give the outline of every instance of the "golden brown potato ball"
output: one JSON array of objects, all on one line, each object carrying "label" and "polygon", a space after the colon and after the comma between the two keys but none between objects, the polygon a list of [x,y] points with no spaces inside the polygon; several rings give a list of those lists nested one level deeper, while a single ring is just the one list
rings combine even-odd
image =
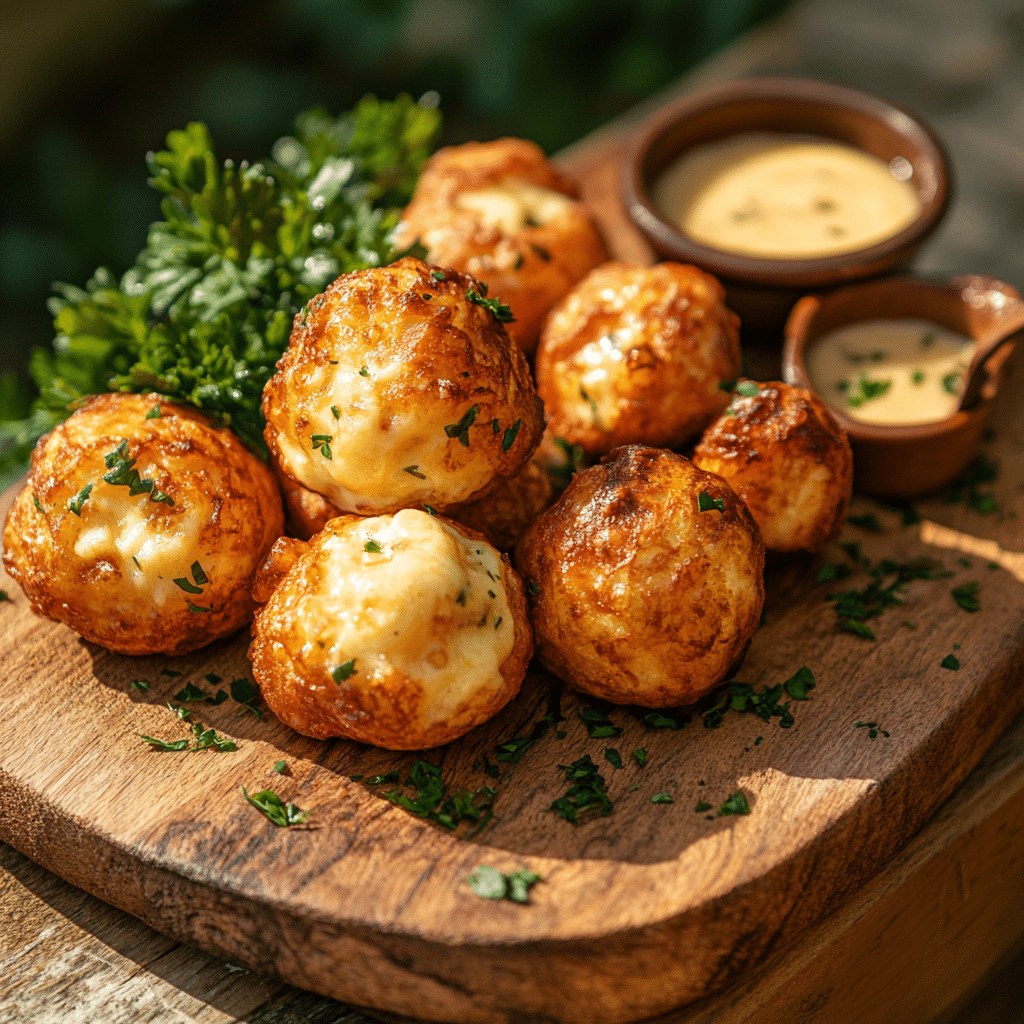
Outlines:
[{"label": "golden brown potato ball", "polygon": [[486,494],[477,500],[451,509],[448,515],[457,522],[481,534],[500,551],[510,551],[528,528],[553,501],[554,493],[551,481],[542,464],[532,459],[519,474],[511,478],[498,478]]},{"label": "golden brown potato ball", "polygon": [[736,379],[741,367],[738,318],[724,306],[724,291],[716,279],[691,266],[668,262],[645,268],[610,261],[592,272],[549,314],[536,355],[537,384],[553,434],[581,446],[589,456],[598,456],[624,444],[641,443],[659,447],[676,447],[701,430],[729,404],[729,396],[719,383]]},{"label": "golden brown potato ball", "polygon": [[560,499],[539,519],[516,547],[516,563],[527,585],[538,653],[546,666],[577,689],[615,703],[659,707],[691,704],[716,686],[743,655],[759,623],[763,602],[764,547],[755,521],[727,483],[672,452],[640,446],[626,446],[576,476]]},{"label": "golden brown potato ball", "polygon": [[345,516],[333,520],[308,543],[289,540],[276,546],[257,582],[256,595],[270,599],[257,614],[249,655],[264,697],[278,718],[299,732],[320,739],[339,735],[390,749],[421,749],[447,743],[494,715],[518,692],[532,652],[532,638],[521,581],[506,559],[472,531],[421,511],[409,509],[390,515],[367,518]]},{"label": "golden brown potato ball", "polygon": [[760,528],[766,548],[779,551],[816,550],[840,530],[852,492],[853,464],[849,441],[823,401],[805,389],[777,382],[761,384],[745,380],[739,382],[729,409],[706,430],[692,457],[694,464],[725,479],[743,499]]},{"label": "golden brown potato ball", "polygon": [[604,244],[587,209],[577,199],[575,185],[548,161],[536,143],[505,137],[496,141],[443,148],[432,156],[421,173],[412,201],[404,212],[400,244],[410,244],[418,238],[427,248],[429,262],[467,272],[487,284],[491,292],[511,307],[516,321],[508,325],[509,334],[529,353],[535,348],[544,316],[559,299],[592,268],[608,258]]},{"label": "golden brown potato ball", "polygon": [[153,395],[106,394],[94,397],[43,438],[35,448],[26,485],[12,507],[4,532],[4,564],[26,593],[35,612],[64,623],[91,641],[123,654],[185,654],[238,629],[252,618],[251,577],[283,529],[283,509],[278,487],[271,472],[228,429],[215,429],[203,414]]},{"label": "golden brown potato ball", "polygon": [[[338,278],[296,318],[289,346],[264,391],[265,438],[282,477],[326,499],[337,511],[371,514],[427,505],[442,510],[481,495],[497,476],[514,476],[529,459],[543,430],[542,410],[524,357],[487,306],[479,303],[479,284],[464,274],[431,266],[407,257],[389,266],[356,271]],[[302,493],[286,485],[290,511],[294,514]]]}]

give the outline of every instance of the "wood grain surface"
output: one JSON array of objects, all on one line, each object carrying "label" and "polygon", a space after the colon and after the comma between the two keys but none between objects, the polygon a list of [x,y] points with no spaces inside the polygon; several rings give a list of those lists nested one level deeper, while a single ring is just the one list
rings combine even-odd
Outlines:
[{"label": "wood grain surface", "polygon": [[[779,683],[806,664],[818,682],[811,701],[794,704],[795,726],[787,731],[750,715],[728,714],[720,729],[648,730],[622,710],[611,713],[622,734],[614,739],[589,739],[574,694],[562,694],[564,740],[550,732],[494,781],[483,769],[498,743],[523,733],[548,710],[552,679],[534,671],[519,698],[491,722],[448,747],[426,753],[451,789],[495,785],[495,819],[475,839],[416,818],[381,798],[384,788],[351,779],[408,768],[417,755],[392,754],[353,743],[309,741],[267,718],[236,717],[237,704],[195,709],[198,717],[239,742],[237,752],[160,753],[147,749],[137,735],[186,736],[186,729],[164,705],[182,685],[212,671],[227,680],[246,672],[244,636],[184,658],[124,658],[85,643],[60,626],[34,618],[11,580],[2,583],[14,601],[0,605],[4,682],[0,689],[0,837],[40,864],[160,930],[242,965],[359,1005],[434,1021],[623,1023],[662,1014],[716,991],[799,936],[877,872],[955,788],[1024,705],[1024,581],[1018,516],[1023,511],[1024,419],[1016,377],[1000,400],[987,453],[1003,466],[994,490],[1002,512],[987,517],[938,500],[919,503],[924,523],[904,528],[898,515],[859,499],[852,512],[877,514],[881,534],[847,526],[843,539],[860,541],[869,558],[937,556],[956,578],[911,583],[904,604],[873,622],[877,643],[838,632],[826,588],[813,583],[821,560],[842,561],[842,551],[775,559],[767,570],[768,611],[738,678],[757,686]],[[611,816],[575,826],[544,810],[567,788],[559,766],[585,754],[600,765],[615,805]],[[464,880],[481,863],[507,871],[525,865],[542,876],[527,906],[477,899]],[[278,830],[244,801],[240,787],[271,787],[312,814],[309,826]],[[582,168],[588,199],[607,206],[613,151]],[[745,792],[752,814],[710,818],[693,810],[699,800],[717,806],[735,789]],[[982,611],[969,615],[952,601],[951,586],[978,580]],[[890,735],[871,740],[856,720],[877,721]],[[955,645],[962,668],[954,673],[938,665]],[[641,258],[619,222],[614,243]],[[602,758],[606,746],[622,752],[622,771]],[[642,769],[629,754],[642,745],[649,759]],[[140,677],[152,683],[148,693],[129,688]],[[864,586],[868,577],[858,572],[844,586]],[[662,791],[675,802],[650,803]]]}]

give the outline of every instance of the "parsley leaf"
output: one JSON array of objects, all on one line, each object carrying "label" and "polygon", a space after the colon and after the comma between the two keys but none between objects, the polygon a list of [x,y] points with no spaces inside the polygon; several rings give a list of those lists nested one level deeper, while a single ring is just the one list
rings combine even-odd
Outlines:
[{"label": "parsley leaf", "polygon": [[242,791],[246,800],[266,817],[274,826],[285,827],[304,823],[312,811],[301,811],[296,805],[291,803],[285,804],[279,795],[272,790],[266,789],[250,795],[243,785]]},{"label": "parsley leaf", "polygon": [[640,767],[646,766],[648,760],[648,756],[645,748],[639,747],[634,749],[633,754],[634,759],[635,759]]},{"label": "parsley leaf", "polygon": [[380,543],[374,539],[370,538],[365,542],[363,550],[367,553],[381,553],[382,549]]},{"label": "parsley leaf", "polygon": [[516,419],[512,426],[508,428],[504,431],[501,448],[504,454],[511,448],[515,441],[521,426],[521,419]]},{"label": "parsley leaf", "polygon": [[333,461],[332,456],[332,451],[330,446],[333,439],[333,435],[323,434],[315,434],[311,436],[312,450],[318,450],[323,458],[329,461]]},{"label": "parsley leaf", "polygon": [[961,666],[960,662],[953,654],[949,654],[941,660],[940,667],[957,672]]},{"label": "parsley leaf", "polygon": [[700,512],[705,512],[713,510],[717,510],[721,512],[725,511],[725,497],[713,498],[705,491],[701,491],[698,496],[698,508]]},{"label": "parsley leaf", "polygon": [[619,770],[623,769],[623,763],[619,751],[614,748],[605,748],[604,755],[605,760],[612,764],[613,768]]},{"label": "parsley leaf", "polygon": [[735,387],[735,391],[742,396],[747,397],[754,397],[760,393],[760,387],[758,383],[750,380],[741,380]]},{"label": "parsley leaf", "polygon": [[486,292],[486,285],[481,282],[478,291],[471,287],[466,291],[466,296],[469,301],[490,310],[495,319],[503,323],[515,322],[515,318],[512,314],[512,310],[508,305],[502,304],[498,298],[485,298]]},{"label": "parsley leaf", "polygon": [[529,899],[529,890],[532,885],[543,880],[539,875],[525,868],[506,874],[486,865],[479,865],[474,873],[467,880],[474,893],[480,898],[497,900],[504,898],[521,903],[527,903]]},{"label": "parsley leaf", "polygon": [[808,695],[810,690],[816,685],[813,673],[804,665],[791,677],[783,683],[783,687],[791,698],[802,701],[811,699]]},{"label": "parsley leaf", "polygon": [[613,803],[607,795],[605,779],[599,772],[590,755],[585,755],[568,765],[559,765],[570,785],[565,795],[553,801],[547,810],[554,810],[562,819],[578,824],[581,814],[594,817],[607,815],[612,811]]},{"label": "parsley leaf", "polygon": [[880,733],[884,737],[889,738],[890,733],[884,730],[879,728],[876,722],[855,721],[853,725],[854,728],[866,728],[869,739],[877,739]]},{"label": "parsley leaf", "polygon": [[979,589],[979,583],[972,581],[963,584],[956,587],[951,590],[951,595],[959,607],[968,612],[976,612],[980,610],[980,602],[977,597]]},{"label": "parsley leaf", "polygon": [[175,752],[187,750],[190,742],[188,738],[171,741],[152,737],[142,734],[138,734],[145,742],[155,749],[162,751],[173,751]]},{"label": "parsley leaf", "polygon": [[173,696],[174,700],[186,703],[204,700],[211,697],[209,693],[195,686],[191,683],[187,683],[180,691]]},{"label": "parsley leaf", "polygon": [[717,812],[717,816],[738,815],[747,815],[751,813],[749,805],[745,796],[742,791],[738,790],[731,794],[719,807]]},{"label": "parsley leaf", "polygon": [[668,792],[660,792],[651,796],[650,801],[653,804],[663,804],[674,803],[674,799]]},{"label": "parsley leaf", "polygon": [[981,490],[981,485],[997,481],[999,474],[999,464],[979,452],[971,461],[965,469],[953,482],[946,493],[945,500],[947,504],[965,503],[967,508],[981,515],[995,514],[999,508],[993,492]]},{"label": "parsley leaf", "polygon": [[353,658],[335,667],[330,673],[333,680],[339,685],[350,678],[355,672],[356,659]]},{"label": "parsley leaf", "polygon": [[426,479],[426,475],[418,471],[418,465],[413,465],[404,467],[403,471],[419,479]]},{"label": "parsley leaf", "polygon": [[488,786],[478,787],[475,791],[459,790],[449,795],[441,777],[440,769],[429,762],[418,760],[413,764],[404,786],[416,788],[415,796],[411,797],[396,790],[383,794],[384,798],[417,816],[438,823],[454,831],[462,821],[469,821],[478,825],[477,832],[485,827],[493,815],[492,807],[496,791]]},{"label": "parsley leaf", "polygon": [[[620,736],[623,730],[612,722],[604,709],[590,705],[585,705],[580,708],[578,713],[580,718],[585,724],[589,738],[608,738]],[[611,705],[605,705],[605,709],[610,709]],[[597,703],[596,699],[590,698],[593,703]]]},{"label": "parsley leaf", "polygon": [[462,417],[457,423],[445,425],[443,430],[449,439],[457,439],[463,447],[469,447],[470,443],[468,433],[469,429],[475,421],[478,411],[478,405],[473,405]]},{"label": "parsley leaf", "polygon": [[72,498],[68,502],[68,507],[72,513],[80,517],[82,508],[85,502],[88,498],[94,486],[94,483],[88,483]]}]

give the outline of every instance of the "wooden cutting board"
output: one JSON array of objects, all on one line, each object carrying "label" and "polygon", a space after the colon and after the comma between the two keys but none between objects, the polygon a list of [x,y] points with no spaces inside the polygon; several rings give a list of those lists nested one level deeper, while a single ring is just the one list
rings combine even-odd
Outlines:
[{"label": "wooden cutting board", "polygon": [[[0,603],[0,837],[52,871],[174,937],[304,987],[388,1014],[457,1022],[613,1024],[665,1014],[721,987],[807,928],[868,879],[924,823],[1024,705],[1024,558],[1019,515],[1024,516],[1024,408],[1016,378],[1001,396],[986,453],[1003,466],[994,490],[1002,512],[985,517],[939,500],[919,503],[924,522],[912,527],[868,500],[855,500],[853,513],[876,512],[881,535],[847,525],[843,539],[860,541],[868,558],[936,556],[956,577],[910,584],[904,605],[873,621],[876,643],[837,631],[828,591],[813,581],[820,563],[845,559],[834,545],[820,557],[779,557],[768,564],[766,617],[738,677],[758,687],[780,683],[806,664],[818,682],[811,701],[793,703],[793,728],[730,712],[719,729],[705,729],[699,718],[681,730],[649,730],[622,709],[610,713],[622,735],[590,739],[573,694],[561,695],[564,739],[550,731],[495,780],[483,770],[500,742],[527,733],[549,708],[552,679],[532,671],[519,697],[491,722],[425,758],[439,765],[449,790],[495,786],[494,821],[475,838],[422,820],[387,802],[367,778],[396,768],[404,779],[416,756],[300,737],[272,718],[236,717],[237,703],[195,707],[196,717],[237,741],[237,752],[161,753],[148,749],[138,734],[183,738],[188,731],[164,705],[188,681],[204,686],[207,671],[229,680],[247,672],[245,635],[182,658],[126,658],[83,642],[65,628],[33,617],[16,584],[4,579],[13,603]],[[651,258],[616,206],[614,147],[579,155],[574,164],[619,256],[639,261]],[[562,766],[586,753],[600,766],[615,806],[610,816],[574,826],[545,810],[566,788]],[[479,899],[465,881],[481,863],[506,871],[525,866],[542,876],[527,905]],[[312,813],[308,826],[277,829],[245,802],[241,789],[269,788]],[[980,583],[981,612],[970,614],[957,607],[949,590],[972,579]],[[748,798],[750,816],[717,816],[713,811],[737,788]],[[873,739],[854,721],[874,721],[886,732]],[[959,672],[939,667],[956,644]],[[622,771],[603,758],[609,746],[621,752]],[[841,586],[864,586],[868,578],[859,572]],[[151,682],[147,693],[129,686],[140,677]],[[630,752],[646,748],[645,768]]]}]

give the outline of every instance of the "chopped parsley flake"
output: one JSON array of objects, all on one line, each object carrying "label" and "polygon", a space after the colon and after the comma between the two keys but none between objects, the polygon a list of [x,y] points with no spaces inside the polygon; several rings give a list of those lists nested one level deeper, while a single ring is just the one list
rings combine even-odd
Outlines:
[{"label": "chopped parsley flake", "polygon": [[370,375],[367,366],[363,364],[360,368],[358,372],[360,376],[367,377]]},{"label": "chopped parsley flake", "polygon": [[150,420],[148,419],[162,418],[162,413],[159,404],[157,404],[150,409],[145,416],[145,419]]},{"label": "chopped parsley flake", "polygon": [[717,510],[721,512],[725,512],[725,497],[713,498],[705,491],[701,491],[698,496],[698,508],[700,512],[705,512],[713,510]]},{"label": "chopped parsley flake", "polygon": [[151,501],[164,503],[170,506],[174,505],[173,499],[156,488],[153,480],[142,478],[135,466],[137,459],[129,457],[129,444],[126,438],[111,452],[104,456],[105,464],[109,471],[102,476],[103,481],[115,486],[128,486],[130,497],[142,493],[148,493]]},{"label": "chopped parsley flake", "polygon": [[944,375],[941,379],[942,387],[948,393],[955,396],[959,393],[962,375],[958,370]]},{"label": "chopped parsley flake", "polygon": [[498,419],[494,418],[491,422],[492,434],[497,435],[501,430],[500,424]]},{"label": "chopped parsley flake", "polygon": [[718,808],[717,815],[719,817],[730,815],[749,815],[751,811],[745,795],[739,789],[728,797]]},{"label": "chopped parsley flake", "polygon": [[130,689],[136,690],[142,692],[147,692],[150,688],[151,684],[146,680],[142,679],[131,681],[130,685]]},{"label": "chopped parsley flake", "polygon": [[426,512],[435,518],[438,514],[437,510],[429,504],[424,504],[423,507]]},{"label": "chopped parsley flake", "polygon": [[498,298],[485,298],[487,289],[481,281],[479,293],[472,287],[467,290],[466,297],[473,303],[488,309],[498,322],[507,323],[516,322],[510,307],[501,303]]},{"label": "chopped parsley flake", "polygon": [[[883,559],[874,567],[867,570],[873,581],[861,590],[852,589],[828,595],[826,599],[834,602],[838,628],[869,640],[875,640],[876,636],[866,621],[880,616],[888,608],[903,605],[903,601],[899,595],[913,580],[935,580],[952,576],[950,572],[942,571],[941,564],[931,558],[921,557],[901,564],[889,559]],[[856,552],[859,557],[859,545]]]},{"label": "chopped parsley flake", "polygon": [[[623,730],[612,722],[605,710],[589,705],[584,705],[579,710],[579,717],[584,723],[590,738],[610,738],[620,736]],[[593,702],[595,698],[590,698]],[[610,705],[605,706],[610,709]]]},{"label": "chopped parsley flake", "polygon": [[562,818],[575,824],[580,820],[581,814],[591,817],[607,816],[611,811],[613,804],[607,794],[605,778],[599,773],[590,755],[585,755],[568,765],[559,765],[570,785],[565,795],[552,802],[548,809],[554,811]]},{"label": "chopped parsley flake", "polygon": [[37,495],[33,494],[33,502],[36,509],[41,513],[45,515],[44,509]]},{"label": "chopped parsley flake", "polygon": [[712,809],[713,804],[701,801],[697,803],[694,808],[695,813],[705,813]]},{"label": "chopped parsley flake", "polygon": [[957,672],[961,666],[960,662],[953,654],[949,654],[940,661],[940,667]]},{"label": "chopped parsley flake", "polygon": [[881,397],[889,391],[892,384],[892,380],[872,380],[863,371],[859,377],[857,389],[849,394],[848,402],[851,407],[860,407],[867,401],[873,400]]},{"label": "chopped parsley flake", "polygon": [[726,381],[719,381],[718,386],[719,390],[729,393],[733,392],[737,383],[737,379],[734,379]]},{"label": "chopped parsley flake", "polygon": [[330,408],[332,414],[335,420],[340,420],[340,410],[338,406],[332,405]]},{"label": "chopped parsley flake", "polygon": [[760,393],[760,385],[754,381],[746,380],[741,380],[735,387],[735,391],[742,396],[747,397],[754,397]]},{"label": "chopped parsley flake", "polygon": [[521,419],[516,419],[513,425],[504,431],[502,443],[502,452],[505,453],[511,448],[515,441],[521,426]]},{"label": "chopped parsley flake", "polygon": [[187,605],[190,612],[197,613],[207,613],[211,611],[211,608],[207,606],[200,606],[188,601]]},{"label": "chopped parsley flake", "polygon": [[142,734],[138,734],[144,741],[156,750],[165,751],[183,751],[188,748],[190,741],[188,738],[173,741],[152,737]]},{"label": "chopped parsley flake", "polygon": [[853,516],[847,516],[847,521],[851,524],[873,533],[879,534],[883,533],[881,524],[875,514],[869,512],[869,514]]},{"label": "chopped parsley flake", "polygon": [[319,450],[320,454],[328,461],[332,461],[332,451],[330,445],[334,435],[320,434],[315,434],[310,436],[313,451]]},{"label": "chopped parsley flake", "polygon": [[536,595],[540,593],[541,587],[535,581],[531,580],[527,583],[527,588],[532,595]]},{"label": "chopped parsley flake", "polygon": [[505,898],[520,903],[529,903],[529,890],[532,885],[543,880],[539,875],[525,868],[506,874],[486,865],[479,865],[474,873],[466,881],[479,898],[497,900]]},{"label": "chopped parsley flake", "polygon": [[418,471],[418,465],[412,465],[404,468],[403,471],[414,477],[421,479],[426,479],[426,475]]},{"label": "chopped parsley flake", "polygon": [[283,827],[301,824],[306,821],[311,811],[302,811],[294,804],[290,803],[286,804],[276,792],[266,789],[251,795],[243,785],[242,791],[246,800],[266,817],[274,826]]},{"label": "chopped parsley flake", "polygon": [[468,433],[469,429],[475,421],[478,411],[478,405],[473,405],[462,417],[457,423],[445,425],[443,430],[449,439],[457,439],[463,447],[469,447],[470,443]]},{"label": "chopped parsley flake", "polygon": [[491,786],[483,786],[472,791],[460,790],[449,796],[438,767],[426,761],[416,760],[404,785],[416,789],[415,796],[409,796],[396,790],[385,793],[383,797],[419,817],[435,822],[454,831],[462,821],[469,821],[477,825],[477,832],[485,828],[493,815],[492,807],[496,792]]},{"label": "chopped parsley flake", "polygon": [[260,693],[259,688],[246,677],[236,677],[230,684],[231,698],[242,706],[236,713],[236,717],[250,711],[258,720],[262,720],[262,712],[258,703]]},{"label": "chopped parsley flake", "polygon": [[980,585],[976,582],[968,582],[951,589],[951,595],[959,607],[968,612],[976,612],[980,610],[980,602],[977,597]]},{"label": "chopped parsley flake", "polygon": [[287,764],[285,760],[280,760],[275,763],[273,767],[273,771],[278,774],[285,774],[287,770]]},{"label": "chopped parsley flake", "polygon": [[890,738],[890,733],[878,727],[878,722],[873,722],[857,721],[853,723],[853,728],[866,728],[869,739],[877,739],[880,733],[885,738]]},{"label": "chopped parsley flake", "polygon": [[68,507],[72,513],[80,517],[82,508],[85,502],[88,498],[93,488],[94,483],[88,483],[79,491],[77,495],[68,501]]},{"label": "chopped parsley flake", "polygon": [[431,275],[436,281],[440,282],[445,280],[445,275],[443,271],[439,270],[431,270]]},{"label": "chopped parsley flake", "polygon": [[981,491],[980,485],[993,482],[999,477],[999,464],[979,453],[972,460],[961,474],[950,486],[945,497],[946,503],[951,504],[965,503],[968,509],[982,515],[994,514],[999,510],[994,494],[990,491]]},{"label": "chopped parsley flake", "polygon": [[650,801],[653,804],[667,804],[674,803],[674,799],[668,792],[660,792],[651,796]]},{"label": "chopped parsley flake", "polygon": [[381,553],[382,549],[380,544],[374,539],[368,539],[364,545],[363,552],[372,553]]},{"label": "chopped parsley flake", "polygon": [[173,696],[174,700],[186,703],[204,700],[211,697],[209,693],[197,687],[191,683],[187,683],[180,691]]},{"label": "chopped parsley flake", "polygon": [[913,385],[918,386],[924,382],[925,378],[925,374],[921,370],[916,370],[911,375],[911,381]]},{"label": "chopped parsley flake", "polygon": [[633,749],[633,756],[639,766],[644,767],[648,761],[647,749],[640,747]]},{"label": "chopped parsley flake", "polygon": [[850,576],[852,571],[848,565],[844,563],[835,564],[829,563],[824,563],[819,568],[815,577],[815,583],[820,584],[840,580]]},{"label": "chopped parsley flake", "polygon": [[604,757],[613,767],[613,769],[619,770],[623,769],[623,765],[620,753],[616,748],[605,748]]},{"label": "chopped parsley flake", "polygon": [[429,301],[432,299],[432,295],[429,293],[421,293],[421,298],[427,301]]},{"label": "chopped parsley flake", "polygon": [[335,683],[340,685],[343,682],[347,680],[355,673],[356,659],[353,658],[335,667],[330,674]]}]

